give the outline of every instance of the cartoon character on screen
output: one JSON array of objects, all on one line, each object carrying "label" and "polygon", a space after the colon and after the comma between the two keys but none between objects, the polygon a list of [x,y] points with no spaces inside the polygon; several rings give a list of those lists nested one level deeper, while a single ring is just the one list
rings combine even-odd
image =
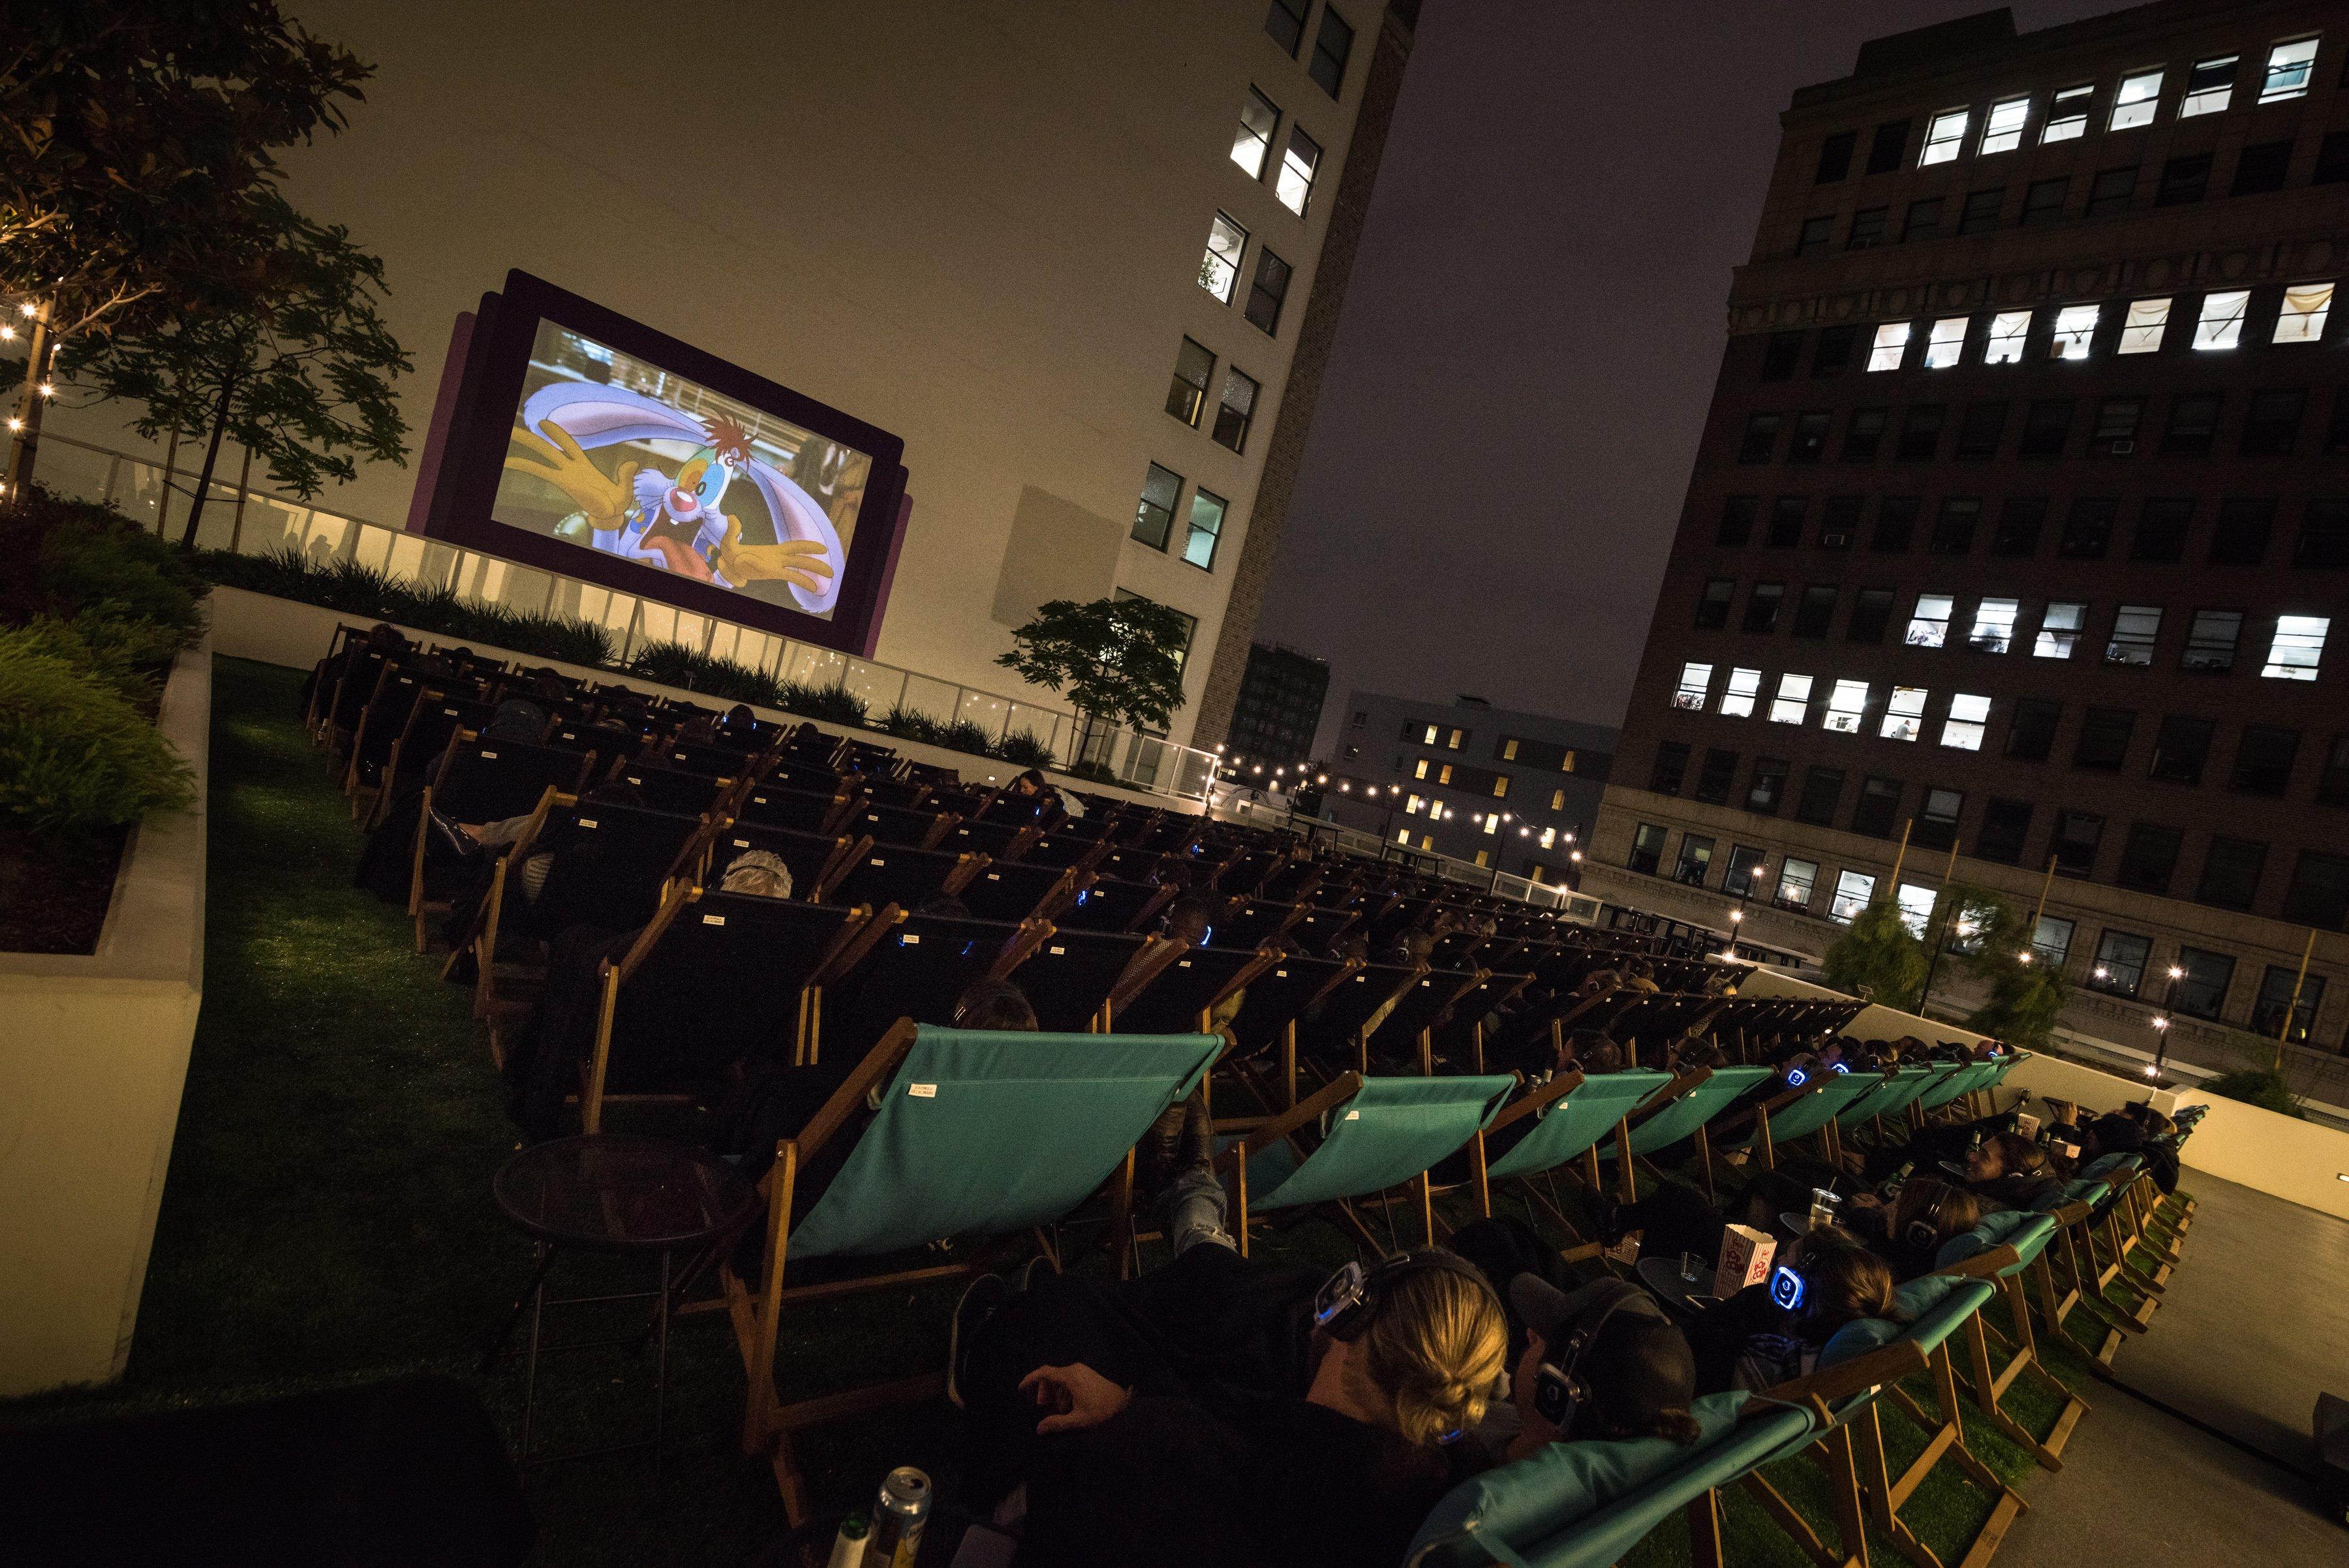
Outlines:
[{"label": "cartoon character on screen", "polygon": [[[761,581],[781,581],[802,611],[827,613],[836,603],[845,557],[841,540],[824,508],[793,480],[750,452],[747,432],[723,415],[697,418],[647,396],[611,386],[563,381],[540,389],[525,400],[505,466],[553,483],[581,508],[557,526],[558,536],[578,535],[599,550],[724,587],[738,588]],[[587,453],[600,448],[648,440],[692,442],[696,449],[671,474],[632,459],[607,475]],[[764,502],[777,535],[772,543],[746,543],[741,521],[721,505],[729,487],[738,480],[751,485]]]}]

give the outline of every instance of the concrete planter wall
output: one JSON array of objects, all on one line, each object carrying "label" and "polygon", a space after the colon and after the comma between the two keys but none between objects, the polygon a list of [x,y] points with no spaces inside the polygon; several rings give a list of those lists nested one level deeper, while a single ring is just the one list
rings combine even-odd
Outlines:
[{"label": "concrete planter wall", "polygon": [[179,658],[166,687],[157,728],[196,771],[196,809],[145,823],[131,834],[97,950],[91,956],[0,954],[0,1397],[116,1379],[127,1365],[202,995],[211,652],[203,646]]}]

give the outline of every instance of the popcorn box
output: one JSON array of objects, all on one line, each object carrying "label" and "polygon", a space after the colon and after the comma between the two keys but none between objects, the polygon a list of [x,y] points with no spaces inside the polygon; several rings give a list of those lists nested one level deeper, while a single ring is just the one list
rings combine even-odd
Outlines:
[{"label": "popcorn box", "polygon": [[2017,1112],[2016,1116],[2016,1131],[2022,1136],[2027,1138],[2035,1138],[2042,1125],[2039,1117],[2026,1113]]},{"label": "popcorn box", "polygon": [[1778,1243],[1764,1232],[1738,1223],[1726,1226],[1713,1288],[1713,1294],[1724,1299],[1747,1286],[1763,1282],[1768,1276]]}]

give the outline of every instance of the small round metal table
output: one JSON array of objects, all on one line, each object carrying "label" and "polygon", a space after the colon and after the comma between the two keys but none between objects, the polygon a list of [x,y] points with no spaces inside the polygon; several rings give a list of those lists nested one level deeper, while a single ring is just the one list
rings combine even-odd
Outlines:
[{"label": "small round metal table", "polygon": [[[532,1240],[538,1265],[529,1289],[514,1306],[484,1359],[484,1370],[499,1357],[525,1310],[530,1319],[520,1462],[529,1464],[651,1446],[658,1464],[665,1421],[667,1350],[675,1253],[698,1253],[736,1227],[757,1201],[753,1185],[716,1156],[692,1146],[635,1136],[602,1134],[556,1139],[525,1149],[510,1159],[492,1179],[492,1195],[505,1219]],[[538,1361],[542,1351],[632,1343],[640,1347],[647,1334],[657,1334],[655,1426],[651,1438],[556,1454],[533,1455],[532,1436]],[[658,1254],[660,1279],[658,1291],[549,1299],[545,1281],[559,1253],[564,1250],[616,1255]],[[634,1300],[655,1300],[651,1324],[633,1335],[544,1345],[541,1330],[546,1308]]]},{"label": "small round metal table", "polygon": [[1657,1256],[1640,1259],[1633,1268],[1639,1281],[1671,1308],[1692,1316],[1719,1299],[1709,1290],[1713,1271],[1709,1265],[1695,1282],[1682,1280],[1677,1259]]}]

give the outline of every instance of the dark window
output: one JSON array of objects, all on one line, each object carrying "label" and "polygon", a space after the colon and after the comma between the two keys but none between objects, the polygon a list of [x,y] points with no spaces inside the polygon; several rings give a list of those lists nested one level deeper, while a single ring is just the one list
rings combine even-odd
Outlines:
[{"label": "dark window", "polygon": [[1215,362],[1214,354],[1185,336],[1182,341],[1165,406],[1167,413],[1195,428],[1199,421]]},{"label": "dark window", "polygon": [[2236,196],[2270,192],[2282,189],[2285,182],[2292,144],[2290,140],[2248,146],[2241,149],[2230,194]]},{"label": "dark window", "polygon": [[2239,450],[2245,456],[2289,455],[2293,448],[2305,409],[2306,392],[2293,388],[2255,392],[2250,400]]},{"label": "dark window", "polygon": [[2206,192],[2213,156],[2208,152],[2168,159],[2163,167],[2155,202],[2157,207],[2199,202]]},{"label": "dark window", "polygon": [[1784,798],[1790,765],[1785,760],[1773,758],[1757,758],[1750,779],[1745,809],[1761,815],[1776,815]]},{"label": "dark window", "polygon": [[2323,450],[2327,456],[2349,453],[2349,387],[2337,391],[2323,440]]},{"label": "dark window", "polygon": [[2273,526],[2277,503],[2271,499],[2239,498],[2223,501],[2219,508],[2208,556],[2210,564],[2257,566],[2264,559]]},{"label": "dark window", "polygon": [[2015,865],[2021,860],[2033,810],[2031,803],[1994,796],[1986,802],[1973,852],[1976,857],[2000,864]]},{"label": "dark window", "polygon": [[1843,494],[1827,496],[1823,507],[1819,547],[1823,549],[1849,549],[1857,533],[1864,498],[1858,495]]},{"label": "dark window", "polygon": [[1750,592],[1743,624],[1744,632],[1766,634],[1774,630],[1785,587],[1777,583],[1756,583]]},{"label": "dark window", "polygon": [[1268,334],[1276,334],[1291,275],[1291,267],[1268,248],[1259,247],[1257,268],[1244,312],[1248,321]]},{"label": "dark window", "polygon": [[2125,456],[2134,452],[2137,430],[2144,410],[2144,400],[2137,398],[2103,400],[2099,404],[2088,444],[2089,454],[2098,456]]},{"label": "dark window", "polygon": [[2288,921],[2325,930],[2338,930],[2349,914],[2349,856],[2302,849],[2280,914]]},{"label": "dark window", "polygon": [[2035,555],[2047,511],[2047,500],[2043,497],[2020,496],[2008,498],[2002,504],[1992,540],[1991,554],[1996,556],[2028,557]]},{"label": "dark window", "polygon": [[2316,798],[2319,804],[2333,805],[2349,805],[2349,732],[2334,735],[2326,754],[2317,784]]},{"label": "dark window", "polygon": [[1743,547],[1750,542],[1759,506],[1759,497],[1753,495],[1733,495],[1726,498],[1717,530],[1717,545],[1725,547]]},{"label": "dark window", "polygon": [[1667,835],[1665,828],[1659,825],[1641,823],[1636,827],[1633,843],[1627,862],[1628,867],[1635,872],[1649,875],[1657,874],[1661,853]]},{"label": "dark window", "polygon": [[1878,838],[1890,838],[1896,828],[1899,805],[1904,790],[1902,780],[1871,776],[1865,779],[1852,815],[1851,831]]},{"label": "dark window", "polygon": [[1826,440],[1831,415],[1827,410],[1803,411],[1797,417],[1786,460],[1789,463],[1816,463],[1821,460]]},{"label": "dark window", "polygon": [[1775,412],[1756,412],[1752,414],[1740,441],[1737,457],[1740,463],[1752,464],[1768,462],[1774,454],[1778,432],[1782,422],[1782,415]]},{"label": "dark window", "polygon": [[1260,387],[1257,380],[1227,364],[1210,436],[1212,440],[1237,453],[1243,452],[1252,420],[1254,407]]},{"label": "dark window", "polygon": [[1865,171],[1868,175],[1899,170],[1903,161],[1909,124],[1908,119],[1880,123],[1874,129]]},{"label": "dark window", "polygon": [[1963,800],[1962,793],[1949,789],[1929,787],[1925,792],[1923,804],[1912,828],[1912,845],[1928,849],[1948,849],[1955,843],[1959,818]]},{"label": "dark window", "polygon": [[1759,379],[1766,382],[1785,380],[1792,377],[1799,360],[1803,334],[1797,331],[1771,334],[1765,344]]},{"label": "dark window", "polygon": [[1847,640],[1854,643],[1880,644],[1888,628],[1894,603],[1894,591],[1888,588],[1862,588],[1857,592],[1847,629]]},{"label": "dark window", "polygon": [[1820,332],[1813,358],[1811,373],[1815,377],[1837,375],[1847,369],[1857,335],[1857,327],[1848,325],[1825,327]]},{"label": "dark window", "polygon": [[2319,184],[2349,181],[2349,130],[2334,130],[2327,133],[2323,140],[2312,176],[2312,183]]},{"label": "dark window", "polygon": [[1735,579],[1713,578],[1707,581],[1702,591],[1696,612],[1694,624],[1700,629],[1715,629],[1725,626],[1735,587]]},{"label": "dark window", "polygon": [[2062,455],[2067,441],[2076,403],[2075,399],[2035,400],[2027,406],[2018,454],[2023,457],[2054,457]]},{"label": "dark window", "polygon": [[1838,596],[1838,588],[1831,585],[1812,585],[1805,588],[1797,606],[1791,630],[1795,637],[1823,638],[1828,633]]},{"label": "dark window", "polygon": [[2177,1013],[2214,1021],[2220,1016],[2236,963],[2233,956],[2182,945],[2178,950],[2177,967],[2184,971],[2165,994],[2165,1004]]},{"label": "dark window", "polygon": [[1658,744],[1653,760],[1650,786],[1651,792],[1676,796],[1681,790],[1692,750],[1688,742],[1664,742]]},{"label": "dark window", "polygon": [[1870,248],[1882,244],[1885,240],[1889,209],[1884,205],[1858,210],[1853,214],[1847,240],[1847,249]]},{"label": "dark window", "polygon": [[2132,167],[2102,171],[2094,177],[2085,215],[2094,216],[2127,208],[2137,186],[2137,170]]},{"label": "dark window", "polygon": [[2091,705],[2086,711],[2075,745],[2073,765],[2078,769],[2117,770],[2123,763],[2133,730],[2136,714],[2135,710]]},{"label": "dark window", "polygon": [[1961,211],[1957,233],[1963,234],[1989,230],[1996,226],[2004,199],[2004,187],[1997,187],[1968,192]]},{"label": "dark window", "polygon": [[2020,698],[2014,705],[2005,751],[2006,756],[2017,760],[2042,762],[2049,759],[2062,711],[2061,703],[2054,700]]},{"label": "dark window", "polygon": [[1952,497],[1944,499],[1931,535],[1929,550],[1935,555],[1965,555],[1970,553],[1980,517],[1981,503],[1977,497]]},{"label": "dark window", "polygon": [[2179,829],[2161,825],[2140,822],[2133,824],[2126,838],[2115,877],[2116,883],[2126,889],[2158,895],[2168,894],[2183,836]]},{"label": "dark window", "polygon": [[1764,546],[1778,548],[1796,547],[1801,544],[1807,513],[1807,497],[1800,495],[1784,495],[1774,498],[1769,522],[1764,535]]},{"label": "dark window", "polygon": [[1944,197],[1935,196],[1909,202],[1904,217],[1901,237],[1904,243],[1930,238],[1938,231],[1942,222],[1945,204]]},{"label": "dark window", "polygon": [[2207,850],[2195,895],[2196,901],[2230,909],[2249,910],[2255,900],[2269,846],[2265,843],[2214,836]]},{"label": "dark window", "polygon": [[1705,883],[1714,846],[1714,839],[1683,832],[1673,877],[1676,881],[1702,888]]},{"label": "dark window", "polygon": [[1740,845],[1733,846],[1722,888],[1723,893],[1743,898],[1749,897],[1756,891],[1755,881],[1767,857],[1765,850],[1755,846]]},{"label": "dark window", "polygon": [[2293,565],[2300,566],[2335,568],[2349,566],[2349,501],[2310,501],[2304,508],[2303,519],[2294,549]]},{"label": "dark window", "polygon": [[1355,35],[1354,30],[1332,6],[1325,6],[1308,69],[1311,78],[1334,99],[1340,97],[1345,73]]},{"label": "dark window", "polygon": [[1844,131],[1829,135],[1822,140],[1815,172],[1815,185],[1841,182],[1848,172],[1856,148],[1857,131]]},{"label": "dark window", "polygon": [[1132,538],[1162,551],[1165,549],[1184,481],[1181,475],[1153,462],[1147,468],[1144,485],[1140,496],[1136,519],[1131,530]]},{"label": "dark window", "polygon": [[1693,792],[1695,800],[1708,804],[1725,804],[1732,787],[1739,756],[1736,751],[1720,748],[1707,748]]},{"label": "dark window", "polygon": [[2171,405],[2169,421],[2161,443],[2162,455],[2205,455],[2211,450],[2222,400],[2219,394],[2191,394],[2176,397]]},{"label": "dark window", "polygon": [[1805,220],[1800,228],[1796,253],[1798,256],[1812,254],[1827,247],[1832,239],[1834,218],[1830,215],[1811,217]]},{"label": "dark window", "polygon": [[2287,727],[2247,724],[2242,731],[2230,780],[2230,787],[2240,792],[2279,797],[2287,793],[2301,739],[2301,731]]},{"label": "dark window", "polygon": [[1870,548],[1880,553],[1904,553],[1910,548],[1917,521],[1921,510],[1921,498],[1914,496],[1886,496],[1879,499]]},{"label": "dark window", "polygon": [[1302,40],[1306,18],[1310,7],[1310,0],[1271,0],[1264,29],[1293,58]]},{"label": "dark window", "polygon": [[2153,779],[2192,784],[2200,783],[2215,726],[2211,721],[2196,716],[2171,714],[2164,717],[2158,732],[2148,773]]},{"label": "dark window", "polygon": [[2064,559],[2101,559],[2106,555],[2114,528],[2118,502],[2113,497],[2082,497],[2074,499],[2068,508],[2057,554]]},{"label": "dark window", "polygon": [[2194,504],[2190,498],[2154,498],[2144,501],[2132,541],[2131,558],[2138,561],[2172,562],[2182,560]]},{"label": "dark window", "polygon": [[1941,433],[1946,419],[1946,406],[1940,404],[1919,404],[1906,410],[1895,456],[1902,460],[1930,460],[1937,455]]},{"label": "dark window", "polygon": [[1962,415],[1955,449],[1955,456],[1963,459],[1977,459],[1993,457],[2001,442],[2009,404],[2003,400],[1973,402],[1967,405]]},{"label": "dark window", "polygon": [[1844,769],[1813,765],[1807,771],[1795,815],[1800,822],[1824,826],[1832,825],[1839,804],[1845,778]]},{"label": "dark window", "polygon": [[2108,929],[2103,933],[2088,983],[2094,989],[2126,996],[2136,997],[2142,983],[2150,951],[2150,940],[2146,937]]},{"label": "dark window", "polygon": [[[2284,1038],[2294,1044],[2306,1044],[2322,1002],[2325,976],[2302,973],[2298,965],[2270,965],[2266,971],[2249,1021],[2251,1031],[2266,1039]],[[2291,1016],[2287,1029],[2287,1008]]]},{"label": "dark window", "polygon": [[2061,216],[2068,189],[2068,176],[2033,182],[2027,188],[2020,220],[2021,227],[2054,221]]},{"label": "dark window", "polygon": [[1840,456],[1845,462],[1870,461],[1877,456],[1887,425],[1889,411],[1885,407],[1854,409],[1847,423]]},{"label": "dark window", "polygon": [[2065,808],[2057,812],[2051,850],[2058,870],[2068,876],[2085,877],[2093,876],[2105,818],[2099,814]]}]

